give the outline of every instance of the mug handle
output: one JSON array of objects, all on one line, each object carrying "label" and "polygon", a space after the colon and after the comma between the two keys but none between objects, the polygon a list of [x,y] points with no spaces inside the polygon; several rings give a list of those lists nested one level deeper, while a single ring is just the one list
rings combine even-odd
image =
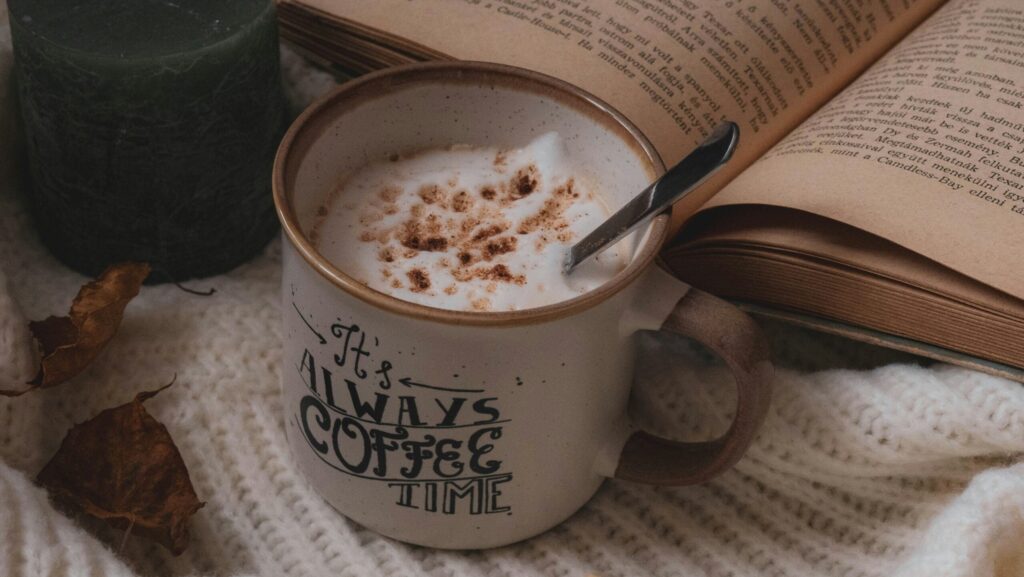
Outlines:
[{"label": "mug handle", "polygon": [[678,302],[661,328],[689,337],[705,345],[723,358],[733,373],[738,391],[735,417],[728,431],[720,439],[696,443],[675,442],[641,431],[632,434],[623,447],[614,476],[618,479],[665,486],[691,485],[707,481],[733,466],[749,447],[765,418],[771,399],[773,372],[767,342],[757,324],[751,317],[725,301],[691,287]]}]

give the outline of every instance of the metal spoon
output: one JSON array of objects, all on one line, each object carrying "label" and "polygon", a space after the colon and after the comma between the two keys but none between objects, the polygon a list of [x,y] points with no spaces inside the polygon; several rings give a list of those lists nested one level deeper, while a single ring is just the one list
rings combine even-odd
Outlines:
[{"label": "metal spoon", "polygon": [[667,209],[697,188],[729,161],[738,144],[740,132],[737,124],[727,121],[717,127],[707,139],[690,154],[570,249],[564,263],[564,273],[568,275],[582,262],[608,248]]}]

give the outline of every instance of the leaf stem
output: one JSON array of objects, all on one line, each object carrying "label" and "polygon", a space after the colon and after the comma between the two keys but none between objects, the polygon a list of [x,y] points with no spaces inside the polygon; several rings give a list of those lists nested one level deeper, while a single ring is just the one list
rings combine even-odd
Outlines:
[{"label": "leaf stem", "polygon": [[126,529],[119,546],[117,552],[119,555],[122,554],[127,542],[129,536],[134,527],[136,521],[136,517],[132,514],[131,519],[129,526]]}]

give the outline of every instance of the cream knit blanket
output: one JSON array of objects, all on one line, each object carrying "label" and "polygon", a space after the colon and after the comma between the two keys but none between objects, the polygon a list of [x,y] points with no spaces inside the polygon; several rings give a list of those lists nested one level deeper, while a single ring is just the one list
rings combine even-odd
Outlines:
[{"label": "cream knit blanket", "polygon": [[[496,550],[468,553],[442,552],[407,546],[375,535],[330,510],[293,469],[284,439],[279,396],[279,244],[274,243],[256,260],[228,274],[192,284],[197,288],[216,287],[215,297],[195,297],[169,286],[148,287],[130,304],[120,333],[91,369],[67,385],[0,403],[0,576],[245,575],[284,576],[622,576],[1024,576],[1024,465],[1014,465],[1024,451],[1024,389],[1018,384],[947,366],[919,367],[909,357],[768,324],[780,369],[772,410],[756,445],[735,469],[705,486],[673,489],[609,481],[586,508],[563,525],[528,542]],[[176,559],[157,546],[132,538],[120,552],[121,534],[89,519],[69,519],[51,507],[44,492],[29,481],[55,451],[68,427],[168,381],[176,373],[178,385],[146,405],[171,430],[190,469],[198,493],[208,504],[192,519],[192,545]],[[31,377],[33,347],[24,321],[63,313],[84,279],[59,265],[41,247],[18,193],[0,180],[0,384],[7,387]],[[726,426],[732,386],[724,370],[680,339],[662,336],[645,339],[646,371],[638,376],[636,410],[663,432],[679,438],[705,438]],[[290,87],[304,99],[330,84],[293,56],[285,56]],[[0,34],[0,90],[5,86],[7,48]]]}]

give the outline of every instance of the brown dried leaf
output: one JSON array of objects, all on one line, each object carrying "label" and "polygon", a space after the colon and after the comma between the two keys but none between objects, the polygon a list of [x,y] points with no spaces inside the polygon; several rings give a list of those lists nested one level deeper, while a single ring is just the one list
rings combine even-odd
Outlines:
[{"label": "brown dried leaf", "polygon": [[191,482],[187,468],[166,427],[146,412],[143,403],[171,385],[154,391],[141,393],[130,403],[104,411],[92,419],[74,427],[68,432],[59,450],[38,475],[37,482],[48,490],[54,499],[70,507],[102,520],[117,528],[133,532],[160,543],[176,555],[184,551],[188,543],[187,520],[205,504],[199,501]]},{"label": "brown dried leaf", "polygon": [[79,374],[94,360],[116,333],[121,323],[125,307],[138,293],[143,282],[150,273],[149,264],[127,262],[109,266],[98,279],[83,286],[71,305],[69,315],[65,317],[50,317],[43,321],[30,322],[29,327],[42,349],[42,357],[38,373],[25,390],[0,390],[0,396],[18,396],[40,387],[44,388],[56,386]]}]

